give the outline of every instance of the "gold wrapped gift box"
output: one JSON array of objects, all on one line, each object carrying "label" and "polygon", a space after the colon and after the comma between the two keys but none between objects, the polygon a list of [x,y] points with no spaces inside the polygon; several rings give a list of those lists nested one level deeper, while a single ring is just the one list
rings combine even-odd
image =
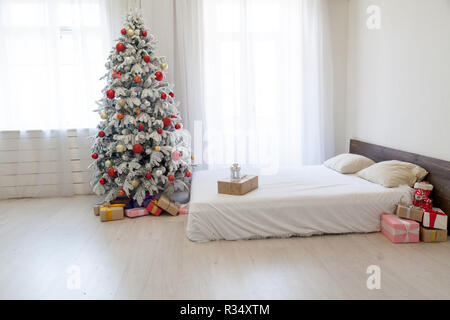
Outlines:
[{"label": "gold wrapped gift box", "polygon": [[112,205],[108,207],[101,207],[100,210],[100,219],[102,222],[109,221],[120,220],[124,218],[124,208],[123,210],[124,204],[123,206],[119,205]]},{"label": "gold wrapped gift box", "polygon": [[93,209],[94,215],[98,216],[100,213],[100,209],[103,207],[122,207],[122,208],[126,206],[126,204],[112,204],[108,205],[107,203],[102,203],[104,204],[98,204],[94,205]]},{"label": "gold wrapped gift box", "polygon": [[258,176],[247,175],[242,178],[238,180],[228,179],[218,180],[218,193],[220,194],[239,195],[243,195],[249,192],[258,188]]},{"label": "gold wrapped gift box", "polygon": [[179,208],[175,203],[171,202],[167,196],[163,195],[158,199],[157,204],[157,206],[163,210],[174,216],[178,214]]},{"label": "gold wrapped gift box", "polygon": [[398,205],[397,208],[396,215],[400,217],[401,218],[407,219],[414,220],[418,222],[422,222],[424,211],[423,209],[419,207],[413,206]]},{"label": "gold wrapped gift box", "polygon": [[443,242],[447,241],[447,230],[438,229],[434,229],[428,228],[421,226],[420,229],[420,240],[424,242]]}]

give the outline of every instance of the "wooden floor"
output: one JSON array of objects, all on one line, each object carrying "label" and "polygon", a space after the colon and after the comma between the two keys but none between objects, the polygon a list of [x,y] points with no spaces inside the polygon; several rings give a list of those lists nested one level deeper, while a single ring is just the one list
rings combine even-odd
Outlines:
[{"label": "wooden floor", "polygon": [[[357,299],[401,298],[450,299],[450,242],[430,244],[393,244],[380,233],[330,236],[318,236],[307,238],[275,239],[243,241],[222,241],[206,243],[193,243],[185,237],[186,216],[143,217],[103,223],[93,214],[91,207],[98,199],[89,195],[69,198],[8,200],[0,202],[0,298],[5,299]],[[368,290],[366,286],[367,277],[366,270],[369,265],[379,265],[381,272],[381,290]],[[79,289],[75,288],[79,278]]]}]

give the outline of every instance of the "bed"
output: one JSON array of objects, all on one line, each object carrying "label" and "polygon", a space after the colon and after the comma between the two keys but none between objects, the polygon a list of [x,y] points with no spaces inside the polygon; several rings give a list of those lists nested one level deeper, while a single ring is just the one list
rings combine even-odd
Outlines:
[{"label": "bed", "polygon": [[[319,234],[363,233],[380,231],[380,215],[384,212],[392,213],[399,201],[410,203],[413,190],[406,186],[395,188],[385,188],[352,175],[344,175],[322,166],[308,166],[281,170],[276,176],[259,176],[259,188],[243,196],[222,195],[217,193],[217,180],[229,176],[228,170],[201,171],[195,172],[192,185],[190,207],[186,232],[188,238],[193,241],[204,242],[214,240],[233,240],[277,237],[308,236]],[[433,196],[435,205],[441,208],[446,212],[450,212],[450,163],[445,161],[351,139],[349,152],[366,156],[377,162],[394,159],[416,163],[430,172],[426,179],[436,187]]]},{"label": "bed", "polygon": [[413,190],[407,186],[389,189],[362,179],[354,175],[344,175],[321,165],[282,169],[275,175],[259,176],[259,188],[243,196],[217,194],[217,180],[228,176],[228,170],[197,171],[192,185],[190,208],[187,229],[187,236],[191,241],[232,240],[277,237],[306,236],[321,234],[331,234],[373,232],[380,230],[380,215],[384,212],[392,213],[400,200],[407,203],[411,201]]}]

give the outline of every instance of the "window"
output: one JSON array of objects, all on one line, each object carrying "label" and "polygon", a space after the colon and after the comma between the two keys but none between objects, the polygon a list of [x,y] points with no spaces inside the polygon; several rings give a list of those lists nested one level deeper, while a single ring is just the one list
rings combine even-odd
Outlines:
[{"label": "window", "polygon": [[0,107],[1,111],[0,130],[57,129],[94,127],[98,121],[98,115],[92,111],[96,108],[95,101],[100,98],[104,83],[98,79],[106,72],[104,66],[108,50],[111,45],[105,14],[105,2],[100,0],[57,0],[1,0],[0,5],[0,38],[4,48],[0,53],[0,69],[3,73],[0,79]]},{"label": "window", "polygon": [[302,89],[301,78],[302,45],[301,2],[294,0],[207,0],[204,5],[205,39],[205,105],[207,121],[207,163],[216,165],[229,164],[236,161],[242,164],[255,165],[259,167],[287,164],[300,164],[301,134],[300,126],[302,114]]}]

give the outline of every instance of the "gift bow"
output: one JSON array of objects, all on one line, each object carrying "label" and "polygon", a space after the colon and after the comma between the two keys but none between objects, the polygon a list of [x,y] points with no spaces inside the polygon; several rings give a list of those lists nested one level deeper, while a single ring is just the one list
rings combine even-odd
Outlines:
[{"label": "gift bow", "polygon": [[408,222],[403,220],[400,220],[400,221],[405,227],[405,237],[403,242],[409,242],[409,236],[411,223]]}]

